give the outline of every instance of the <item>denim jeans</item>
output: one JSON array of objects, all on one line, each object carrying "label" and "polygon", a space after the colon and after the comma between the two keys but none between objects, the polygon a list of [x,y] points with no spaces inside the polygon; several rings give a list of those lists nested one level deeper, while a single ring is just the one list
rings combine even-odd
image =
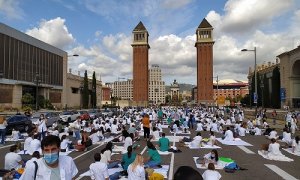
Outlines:
[{"label": "denim jeans", "polygon": [[5,143],[6,129],[0,129],[1,143],[0,144],[4,144]]},{"label": "denim jeans", "polygon": [[120,175],[120,172],[117,172],[109,176],[109,179],[112,180],[118,180]]},{"label": "denim jeans", "polygon": [[75,132],[75,136],[76,140],[80,140],[81,139],[80,136],[80,130],[75,130],[74,134]]},{"label": "denim jeans", "polygon": [[145,163],[145,167],[150,168],[160,165],[160,163],[153,161],[147,161],[149,162]]},{"label": "denim jeans", "polygon": [[118,161],[114,161],[116,162],[112,162],[107,165],[108,170],[109,169],[114,168],[119,166],[117,165],[121,162]]}]

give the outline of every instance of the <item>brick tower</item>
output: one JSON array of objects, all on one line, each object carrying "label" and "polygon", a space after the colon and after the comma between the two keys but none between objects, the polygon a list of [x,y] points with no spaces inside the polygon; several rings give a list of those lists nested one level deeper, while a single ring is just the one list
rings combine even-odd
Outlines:
[{"label": "brick tower", "polygon": [[133,101],[134,105],[140,106],[144,106],[144,107],[148,105],[148,83],[149,79],[148,76],[148,52],[150,47],[148,43],[148,37],[149,35],[147,30],[141,21],[134,29],[132,33],[133,33],[133,41],[132,45],[133,49]]},{"label": "brick tower", "polygon": [[212,35],[213,28],[205,18],[204,18],[198,27],[196,31],[196,41],[195,46],[197,49],[197,104],[213,105],[214,100],[213,97],[213,45],[214,43]]}]

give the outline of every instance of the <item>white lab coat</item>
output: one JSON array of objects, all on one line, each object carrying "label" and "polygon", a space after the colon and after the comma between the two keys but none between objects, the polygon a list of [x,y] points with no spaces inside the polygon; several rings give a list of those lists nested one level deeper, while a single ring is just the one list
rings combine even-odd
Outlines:
[{"label": "white lab coat", "polygon": [[[78,172],[78,170],[72,158],[68,156],[59,156],[59,162],[60,176],[61,180],[70,180],[75,177]],[[46,165],[43,158],[39,158],[41,159],[36,160],[38,167],[36,178],[36,180],[45,180],[50,179],[51,175],[51,171]],[[27,167],[21,177],[20,180],[25,180],[34,179],[35,166],[33,165],[28,167]]]}]

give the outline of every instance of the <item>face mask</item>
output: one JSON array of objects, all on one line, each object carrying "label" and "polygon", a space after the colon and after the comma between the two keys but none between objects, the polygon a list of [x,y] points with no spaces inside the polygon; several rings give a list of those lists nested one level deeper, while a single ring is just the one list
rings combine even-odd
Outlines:
[{"label": "face mask", "polygon": [[43,155],[45,156],[43,157],[46,163],[50,164],[54,164],[58,159],[59,156],[58,153],[48,153]]}]

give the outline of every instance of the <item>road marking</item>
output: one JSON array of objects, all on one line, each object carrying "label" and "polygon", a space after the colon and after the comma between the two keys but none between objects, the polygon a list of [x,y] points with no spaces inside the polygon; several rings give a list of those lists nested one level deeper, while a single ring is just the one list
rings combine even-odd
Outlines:
[{"label": "road marking", "polygon": [[79,180],[83,178],[85,176],[79,176],[79,177],[74,180]]},{"label": "road marking", "polygon": [[[8,148],[16,144],[9,144],[11,145],[1,146],[0,145],[0,149]],[[24,142],[21,142],[21,144],[24,144]],[[16,142],[17,142],[17,141],[16,140]]]},{"label": "road marking", "polygon": [[256,154],[254,152],[244,146],[236,146],[248,154]]},{"label": "road marking", "polygon": [[87,151],[88,152],[85,152],[82,154],[72,159],[75,160],[83,156],[84,155],[88,154],[89,153],[95,149],[98,148],[104,144],[105,143],[102,143],[92,149]]},{"label": "road marking", "polygon": [[280,176],[284,179],[289,180],[296,180],[298,179],[294,177],[286,172],[275,165],[267,164],[263,164]]},{"label": "road marking", "polygon": [[173,179],[173,175],[174,163],[174,153],[172,153],[170,165],[169,174],[168,180],[172,180]]},{"label": "road marking", "polygon": [[141,153],[142,156],[145,151],[146,151],[147,147],[146,145],[145,147]]}]

